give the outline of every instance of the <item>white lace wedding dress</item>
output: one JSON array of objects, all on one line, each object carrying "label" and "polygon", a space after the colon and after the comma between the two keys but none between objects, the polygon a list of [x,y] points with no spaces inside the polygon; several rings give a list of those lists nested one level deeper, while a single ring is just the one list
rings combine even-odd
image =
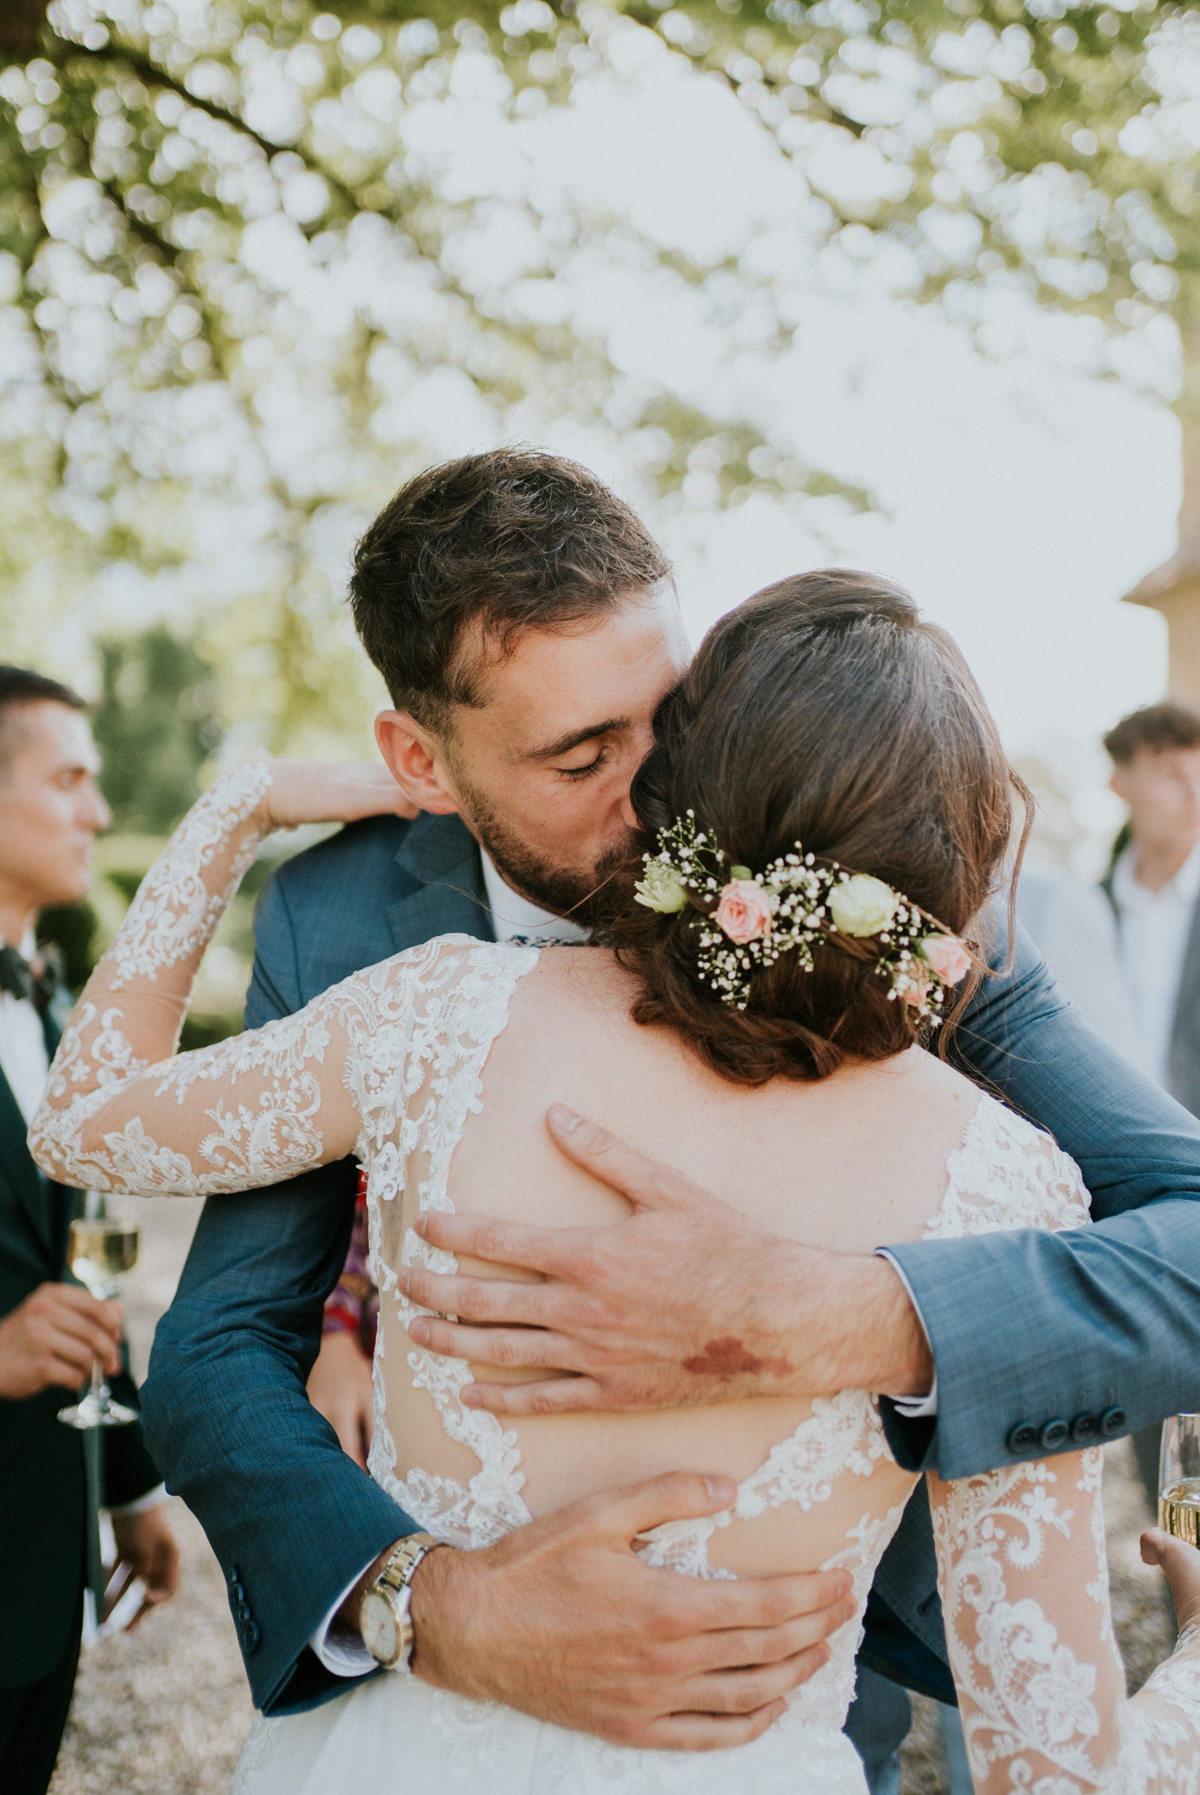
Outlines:
[{"label": "white lace wedding dress", "polygon": [[[468,1365],[413,1347],[403,1328],[415,1311],[397,1289],[398,1268],[417,1261],[454,1269],[410,1230],[418,1208],[447,1208],[451,1157],[480,1101],[482,1070],[519,984],[539,964],[537,949],[444,937],[354,976],[293,1017],[195,1054],[173,1057],[163,998],[185,995],[204,946],[255,843],[264,770],[245,769],[221,782],[192,812],[146,883],[65,1034],[31,1138],[43,1169],[78,1185],[192,1195],[265,1185],[353,1149],[367,1170],[374,1274],[382,1291],[371,1474],[422,1527],[460,1548],[481,1548],[529,1520],[521,1430],[460,1402]],[[1101,1453],[1095,1449],[930,1488],[947,1634],[977,1790],[1031,1795],[1200,1790],[1200,1641],[1190,1634],[1131,1702],[1112,1633],[1100,1501]],[[858,1621],[835,1634],[830,1661],[792,1697],[783,1718],[752,1745],[698,1756],[621,1748],[399,1676],[380,1676],[312,1712],[256,1722],[236,1776],[236,1795],[358,1795],[365,1789],[487,1790],[487,1795],[864,1795],[858,1758],[841,1730],[853,1688]],[[799,1423],[768,1450],[725,1515],[661,1526],[640,1543],[646,1561],[700,1577],[731,1575],[709,1556],[724,1529],[773,1526],[778,1569],[811,1564],[812,1538],[833,1539],[821,1562],[851,1569],[859,1611],[914,1481],[891,1460],[872,1397],[852,1390],[802,1403]],[[945,1194],[926,1231],[941,1238],[1017,1227],[1074,1228],[1089,1219],[1077,1168],[1042,1133],[983,1096],[948,1162]],[[421,1463],[404,1458],[418,1404],[433,1403],[441,1428],[423,1426]]]}]

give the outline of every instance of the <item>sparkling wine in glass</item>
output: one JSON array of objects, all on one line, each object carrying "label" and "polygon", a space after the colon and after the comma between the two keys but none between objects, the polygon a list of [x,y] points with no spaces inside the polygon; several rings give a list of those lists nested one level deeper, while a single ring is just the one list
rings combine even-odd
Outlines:
[{"label": "sparkling wine in glass", "polygon": [[1165,1531],[1195,1546],[1200,1546],[1200,1413],[1183,1413],[1168,1418],[1163,1426],[1160,1466],[1159,1524]]},{"label": "sparkling wine in glass", "polygon": [[[83,1212],[69,1223],[68,1263],[74,1275],[97,1300],[107,1300],[117,1294],[119,1276],[133,1268],[138,1256],[139,1232],[135,1199],[129,1194],[86,1192],[83,1199]],[[58,1413],[63,1424],[80,1429],[127,1425],[138,1419],[136,1411],[113,1400],[98,1362],[93,1363],[90,1388],[80,1401]]]}]

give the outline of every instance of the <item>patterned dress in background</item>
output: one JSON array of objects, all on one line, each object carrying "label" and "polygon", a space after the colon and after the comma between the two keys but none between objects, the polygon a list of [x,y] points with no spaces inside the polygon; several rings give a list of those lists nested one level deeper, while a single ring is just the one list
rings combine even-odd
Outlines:
[{"label": "patterned dress in background", "polygon": [[365,1171],[360,1167],[352,1234],[345,1264],[336,1286],[327,1299],[324,1307],[323,1334],[346,1333],[352,1335],[366,1358],[373,1359],[379,1307],[379,1295],[368,1270],[369,1238]]}]

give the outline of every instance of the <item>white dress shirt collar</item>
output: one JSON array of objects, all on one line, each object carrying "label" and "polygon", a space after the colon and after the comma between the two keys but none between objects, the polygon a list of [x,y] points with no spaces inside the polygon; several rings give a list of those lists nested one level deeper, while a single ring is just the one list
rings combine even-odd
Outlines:
[{"label": "white dress shirt collar", "polygon": [[1139,908],[1144,910],[1164,901],[1178,903],[1191,908],[1200,898],[1200,843],[1195,847],[1173,877],[1156,892],[1137,880],[1134,869],[1137,857],[1135,845],[1131,844],[1119,856],[1113,871],[1113,892],[1119,910]]},{"label": "white dress shirt collar", "polygon": [[[43,1094],[49,1068],[42,1021],[31,1000],[18,998],[8,991],[0,992],[0,1066],[26,1123],[30,1123]],[[34,935],[32,928],[26,932],[19,949],[24,958],[31,961],[37,953]]]},{"label": "white dress shirt collar", "polygon": [[489,854],[480,848],[486,901],[497,942],[505,942],[517,937],[535,942],[546,941],[581,943],[589,939],[588,931],[568,919],[542,909],[512,889],[503,878]]}]

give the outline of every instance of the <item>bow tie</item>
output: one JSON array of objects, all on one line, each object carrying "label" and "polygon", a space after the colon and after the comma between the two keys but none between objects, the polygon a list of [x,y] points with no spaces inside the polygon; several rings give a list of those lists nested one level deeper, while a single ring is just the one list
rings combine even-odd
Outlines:
[{"label": "bow tie", "polygon": [[39,1015],[45,1016],[51,1001],[61,981],[61,960],[56,949],[50,946],[41,951],[41,970],[35,971],[18,950],[10,945],[2,945],[0,949],[0,991],[8,992],[18,999],[32,1001]]}]

